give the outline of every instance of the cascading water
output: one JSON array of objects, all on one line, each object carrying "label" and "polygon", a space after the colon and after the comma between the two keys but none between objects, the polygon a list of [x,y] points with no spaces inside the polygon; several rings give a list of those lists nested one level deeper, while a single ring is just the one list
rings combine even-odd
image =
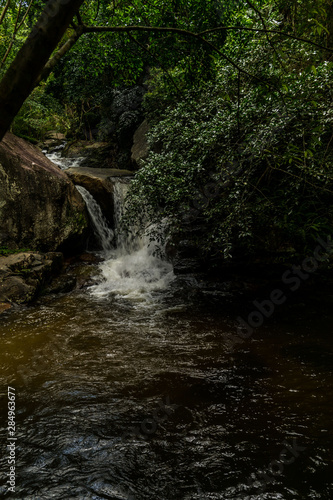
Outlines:
[{"label": "cascading water", "polygon": [[135,232],[125,232],[120,229],[120,220],[122,216],[125,198],[129,185],[127,180],[117,178],[114,185],[114,199],[116,234],[117,247],[108,254],[106,259],[100,266],[103,281],[91,287],[91,293],[97,297],[106,297],[112,294],[118,297],[126,298],[141,304],[154,303],[159,292],[166,289],[174,277],[172,266],[169,262],[160,258],[155,255],[158,246],[156,242],[150,240],[145,236],[134,236]]},{"label": "cascading water", "polygon": [[52,149],[52,152],[49,153],[47,150],[43,150],[43,152],[47,158],[51,160],[54,163],[62,170],[66,170],[69,168],[80,166],[80,164],[82,160],[82,158],[76,158],[76,159],[64,157],[62,155],[62,151],[66,145],[66,143],[64,143]]},{"label": "cascading water", "polygon": [[[329,500],[333,498],[332,473],[333,424],[332,413],[333,385],[332,304],[329,280],[321,290],[311,288],[292,298],[249,336],[239,336],[239,315],[250,311],[249,295],[215,294],[215,280],[208,294],[192,293],[192,285],[181,279],[167,287],[173,277],[170,265],[155,257],[145,238],[136,239],[118,231],[113,240],[117,247],[105,252],[100,274],[93,288],[78,287],[71,292],[45,296],[27,307],[14,307],[0,315],[0,445],[0,497],[14,500],[31,499],[206,500],[293,500],[298,499]],[[115,184],[116,225],[117,229],[127,185],[120,178]],[[89,279],[97,269],[86,261],[72,267],[75,276]],[[15,419],[15,438],[9,439],[9,409],[13,404]],[[12,476],[17,479],[15,493],[8,491]],[[16,466],[9,466],[15,446],[16,442]],[[88,209],[92,212],[92,199],[87,196]],[[17,396],[15,404],[8,396],[14,392]],[[255,286],[253,299],[259,294]]]},{"label": "cascading water", "polygon": [[109,226],[107,221],[102,212],[100,207],[96,201],[88,190],[81,186],[75,186],[83,198],[86,204],[87,208],[94,230],[95,234],[101,245],[103,253],[106,254],[111,251],[113,247],[114,233]]}]

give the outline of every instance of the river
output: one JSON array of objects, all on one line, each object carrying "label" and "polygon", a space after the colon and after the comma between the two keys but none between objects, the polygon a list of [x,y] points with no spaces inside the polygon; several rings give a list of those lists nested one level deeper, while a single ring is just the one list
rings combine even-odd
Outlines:
[{"label": "river", "polygon": [[[201,500],[230,499],[259,500],[332,499],[333,495],[332,437],[333,353],[332,331],[333,299],[322,290],[327,300],[323,302],[307,293],[292,298],[248,338],[234,345],[237,316],[246,314],[249,299],[212,287],[206,290],[194,275],[175,277],[170,264],[156,257],[144,241],[121,245],[117,245],[104,250],[102,262],[90,265],[94,281],[69,293],[40,298],[34,305],[3,313],[0,317],[1,417],[2,454],[0,460],[0,498],[25,499]],[[7,384],[14,388],[16,393],[15,492],[8,491]]]}]

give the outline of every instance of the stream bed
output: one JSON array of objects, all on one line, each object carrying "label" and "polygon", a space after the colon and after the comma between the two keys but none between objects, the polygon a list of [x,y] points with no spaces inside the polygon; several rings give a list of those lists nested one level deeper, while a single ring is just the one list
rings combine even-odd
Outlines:
[{"label": "stream bed", "polygon": [[[108,230],[99,209],[86,191],[81,189],[104,250],[100,264],[90,264],[93,281],[87,286],[70,292],[41,298],[34,305],[10,310],[0,315],[0,430],[2,450],[0,458],[0,497],[21,500],[77,499],[148,500],[259,500],[332,499],[333,389],[333,298],[329,290],[316,289],[320,294],[298,292],[298,299],[290,298],[255,330],[242,338],[237,334],[238,316],[246,319],[253,306],[249,298],[216,284],[206,288],[195,275],[174,276],[171,265],[155,256],[144,239],[134,240]],[[8,385],[15,396],[15,437],[11,440],[12,427],[8,428]],[[127,187],[122,180],[114,188],[121,202]],[[115,237],[118,244],[110,244]]]},{"label": "stream bed", "polygon": [[[314,308],[300,307],[277,316],[255,331],[252,337],[230,348],[236,327],[235,314],[242,303],[233,304],[229,296],[230,310],[221,296],[200,301],[184,278],[172,280],[163,290],[142,290],[142,297],[132,296],[121,287],[107,294],[98,292],[98,282],[94,287],[42,299],[36,305],[1,315],[1,432],[3,447],[1,457],[1,497],[20,499],[180,499],[329,499],[333,497],[332,476],[332,326],[333,312],[331,306],[322,307],[318,314]],[[8,492],[7,412],[7,383],[16,391],[16,492]],[[105,279],[96,271],[98,280],[105,284]]]}]

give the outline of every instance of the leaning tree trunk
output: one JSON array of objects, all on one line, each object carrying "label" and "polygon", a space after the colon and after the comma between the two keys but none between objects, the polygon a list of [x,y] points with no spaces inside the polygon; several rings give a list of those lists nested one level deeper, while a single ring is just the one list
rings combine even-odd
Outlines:
[{"label": "leaning tree trunk", "polygon": [[75,14],[84,0],[49,0],[44,9],[38,21],[32,30],[26,41],[19,51],[0,83],[0,140],[1,140],[24,102],[32,91],[39,76],[50,57],[57,46]]}]

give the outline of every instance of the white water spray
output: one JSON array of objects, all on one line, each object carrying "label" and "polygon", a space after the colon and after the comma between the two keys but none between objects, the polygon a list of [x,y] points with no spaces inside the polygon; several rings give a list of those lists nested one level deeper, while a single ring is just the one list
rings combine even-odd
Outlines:
[{"label": "white water spray", "polygon": [[158,246],[156,242],[150,242],[147,236],[135,237],[135,231],[130,233],[120,230],[120,221],[123,211],[125,198],[129,185],[125,179],[115,180],[114,191],[115,225],[117,248],[111,252],[100,266],[103,280],[91,288],[92,294],[97,297],[107,297],[111,295],[128,299],[138,304],[146,305],[155,303],[158,292],[165,290],[174,278],[172,264],[154,255]]},{"label": "white water spray", "polygon": [[109,226],[107,221],[102,212],[100,207],[88,190],[81,186],[75,186],[83,198],[86,204],[94,230],[94,232],[102,248],[104,254],[106,254],[112,250],[113,248],[114,233]]},{"label": "white water spray", "polygon": [[81,162],[82,162],[83,158],[77,158],[73,159],[73,158],[62,157],[62,151],[67,143],[64,143],[52,149],[52,152],[48,153],[47,150],[43,150],[43,152],[48,159],[49,159],[58,166],[62,170],[67,170],[68,168],[80,166]]}]

